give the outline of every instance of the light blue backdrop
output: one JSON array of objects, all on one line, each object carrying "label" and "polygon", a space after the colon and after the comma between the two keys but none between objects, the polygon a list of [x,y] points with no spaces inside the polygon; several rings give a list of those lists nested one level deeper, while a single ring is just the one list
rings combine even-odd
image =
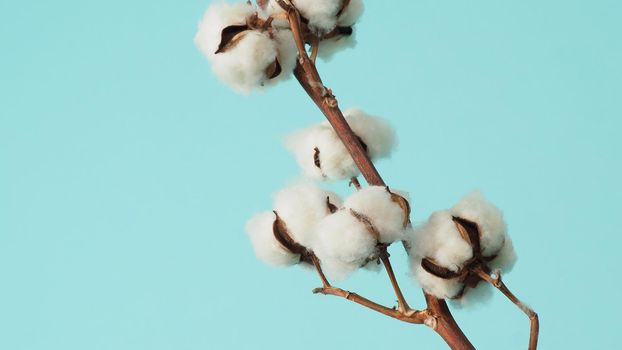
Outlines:
[{"label": "light blue backdrop", "polygon": [[[256,211],[269,209],[271,192],[295,178],[298,169],[279,141],[289,131],[323,119],[293,79],[261,95],[237,96],[214,78],[208,65],[193,46],[192,37],[207,0],[175,1],[4,1],[0,2],[0,350],[189,349],[378,349],[444,349],[441,339],[425,327],[403,324],[334,298],[311,295],[318,282],[314,274],[299,269],[281,270],[262,266],[254,257],[243,231],[245,220]],[[412,192],[415,222],[423,220],[432,210],[447,207],[472,188],[480,188],[503,208],[521,260],[505,281],[540,313],[542,349],[613,349],[619,342],[620,253],[622,72],[622,2],[617,0],[370,1],[359,30],[359,45],[319,68],[344,107],[357,106],[390,119],[399,130],[400,146],[392,160],[378,165],[390,185]],[[500,296],[487,306],[454,313],[473,342],[481,349],[526,349],[528,320]],[[394,298],[384,275],[359,274],[343,286],[390,304]],[[423,306],[421,294],[408,277],[403,253],[393,248],[398,275],[413,305]]]}]

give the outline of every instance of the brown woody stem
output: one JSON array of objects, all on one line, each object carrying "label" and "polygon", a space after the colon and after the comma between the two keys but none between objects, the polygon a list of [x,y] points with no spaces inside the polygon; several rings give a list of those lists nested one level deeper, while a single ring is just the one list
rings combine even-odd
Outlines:
[{"label": "brown woody stem", "polygon": [[[331,90],[325,87],[315,66],[306,53],[304,36],[298,12],[293,6],[288,6],[287,2],[280,0],[276,0],[287,9],[289,23],[299,52],[298,63],[293,73],[303,88],[325,116],[336,132],[355,162],[361,173],[369,185],[385,186],[385,183],[367,154],[359,140],[350,127],[344,117]],[[444,300],[425,294],[428,309],[423,311],[411,311],[406,314],[400,311],[387,308],[360,296],[337,288],[327,287],[314,290],[318,293],[340,296],[391,317],[410,323],[425,323],[430,326],[444,339],[452,350],[471,350],[475,349],[453,318]]]},{"label": "brown woody stem", "polygon": [[350,183],[352,185],[357,189],[355,190],[359,190],[361,189],[361,185],[356,176],[355,176],[351,178]]},{"label": "brown woody stem", "polygon": [[385,246],[381,248],[380,258],[386,270],[388,275],[397,298],[398,304],[398,309],[403,312],[407,312],[410,308],[408,304],[403,295],[396,278],[391,264],[389,259],[389,255]]},{"label": "brown woody stem", "polygon": [[334,287],[325,287],[323,288],[317,288],[313,290],[313,293],[319,294],[330,295],[341,297],[388,316],[408,323],[421,324],[425,323],[431,316],[426,310],[421,311],[417,310],[412,310],[405,312],[381,305],[370,300],[355,293]]},{"label": "brown woody stem", "polygon": [[311,44],[311,54],[310,58],[313,64],[314,62],[315,64],[317,56],[319,48],[319,40],[317,37],[313,37]]},{"label": "brown woody stem", "polygon": [[325,275],[322,270],[321,265],[319,260],[315,254],[311,254],[312,261],[318,273],[323,284],[323,288],[327,288],[331,287],[331,286]]},{"label": "brown woody stem", "polygon": [[481,269],[476,269],[475,271],[481,279],[489,283],[500,291],[513,303],[522,311],[527,315],[530,321],[530,327],[529,350],[536,350],[539,336],[539,318],[536,312],[517,298],[502,281],[501,273],[499,270],[495,271],[496,277],[493,277]]}]

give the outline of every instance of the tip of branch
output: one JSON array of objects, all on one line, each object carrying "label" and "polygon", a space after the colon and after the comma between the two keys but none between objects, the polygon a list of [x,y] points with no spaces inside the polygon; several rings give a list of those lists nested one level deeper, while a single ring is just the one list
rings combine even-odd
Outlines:
[{"label": "tip of branch", "polygon": [[317,287],[319,288],[314,288],[312,291],[313,294],[325,294],[325,291],[323,287]]}]

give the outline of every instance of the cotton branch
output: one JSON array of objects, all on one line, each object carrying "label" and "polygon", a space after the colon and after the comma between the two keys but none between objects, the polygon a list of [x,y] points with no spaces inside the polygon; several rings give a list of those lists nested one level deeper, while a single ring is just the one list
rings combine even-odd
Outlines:
[{"label": "cotton branch", "polygon": [[[342,180],[350,178],[357,191],[342,202],[338,195],[313,186],[293,186],[284,189],[276,195],[273,211],[258,214],[247,223],[247,230],[257,256],[266,263],[276,266],[290,266],[300,263],[315,265],[323,285],[315,293],[338,296],[398,320],[431,326],[453,349],[474,349],[455,321],[444,300],[469,297],[468,291],[484,279],[497,288],[529,317],[531,325],[529,349],[536,350],[539,323],[537,314],[514,296],[501,280],[500,273],[495,279],[488,274],[492,268],[504,268],[512,264],[513,248],[500,210],[477,194],[465,197],[452,208],[433,213],[427,224],[414,231],[413,245],[405,241],[404,231],[410,224],[410,206],[407,199],[388,189],[371,160],[387,156],[393,146],[393,132],[389,126],[357,109],[347,110],[344,116],[333,93],[323,83],[315,65],[317,56],[328,57],[335,47],[346,47],[354,25],[362,12],[362,0],[341,1],[342,8],[327,19],[314,0],[297,0],[301,12],[288,0],[276,0],[285,11],[267,9],[267,0],[256,0],[257,7],[267,11],[257,11],[250,1],[240,4],[214,4],[207,9],[195,37],[196,45],[212,63],[215,74],[234,89],[243,92],[264,88],[289,77],[293,72],[300,84],[326,117],[332,127],[310,128],[295,138],[293,151],[307,176],[324,180]],[[390,308],[348,291],[332,286],[322,270],[322,265],[329,276],[346,275],[377,259],[382,261],[397,299],[397,308]],[[401,240],[409,254],[413,274],[425,291],[427,308],[421,312],[410,308],[399,286],[386,247]],[[370,186],[362,187],[356,177],[359,171]],[[291,32],[282,26],[283,19],[287,19]]]},{"label": "cotton branch", "polygon": [[477,269],[476,272],[483,280],[489,283],[500,291],[513,303],[522,311],[527,315],[530,321],[530,329],[529,350],[535,350],[537,347],[539,332],[539,319],[537,313],[517,298],[504,283],[502,279],[500,270],[495,271],[495,278],[481,269]]},{"label": "cotton branch", "polygon": [[[287,10],[289,23],[297,46],[299,55],[294,74],[301,85],[318,107],[325,115],[329,122],[333,127],[351,155],[366,181],[371,185],[384,186],[384,181],[371,161],[361,143],[348,124],[343,115],[331,90],[324,86],[313,61],[308,57],[305,46],[305,37],[298,12],[289,1],[278,0],[279,4]],[[427,323],[432,325],[435,330],[447,343],[454,350],[460,350],[475,349],[454,320],[444,300],[435,298],[429,295],[425,295],[428,306],[427,310],[422,312],[432,317],[436,321]],[[371,303],[358,295],[330,287],[332,288],[322,288],[319,292],[343,297],[392,317],[403,320],[393,311],[389,312],[377,304]],[[423,323],[424,321],[414,323]]]}]

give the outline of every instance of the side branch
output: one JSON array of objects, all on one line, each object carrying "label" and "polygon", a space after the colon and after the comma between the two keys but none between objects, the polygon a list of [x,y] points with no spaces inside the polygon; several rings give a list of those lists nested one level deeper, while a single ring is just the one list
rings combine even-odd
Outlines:
[{"label": "side branch", "polygon": [[406,322],[416,324],[428,324],[431,316],[426,310],[421,311],[417,310],[412,310],[405,312],[381,305],[370,300],[355,293],[334,287],[314,288],[313,293],[318,294],[331,295],[341,297],[373,310],[390,317]]},{"label": "side branch", "polygon": [[517,298],[502,281],[501,273],[498,269],[495,273],[496,277],[493,277],[481,269],[476,270],[476,271],[480,278],[489,283],[500,291],[513,303],[522,311],[527,315],[530,321],[530,327],[529,350],[536,350],[539,336],[539,318],[536,312]]},{"label": "side branch", "polygon": [[383,264],[388,275],[397,298],[398,304],[398,309],[402,312],[407,312],[411,309],[408,304],[403,295],[396,278],[391,264],[389,259],[389,255],[387,251],[387,247],[383,247],[381,251],[380,258]]}]

